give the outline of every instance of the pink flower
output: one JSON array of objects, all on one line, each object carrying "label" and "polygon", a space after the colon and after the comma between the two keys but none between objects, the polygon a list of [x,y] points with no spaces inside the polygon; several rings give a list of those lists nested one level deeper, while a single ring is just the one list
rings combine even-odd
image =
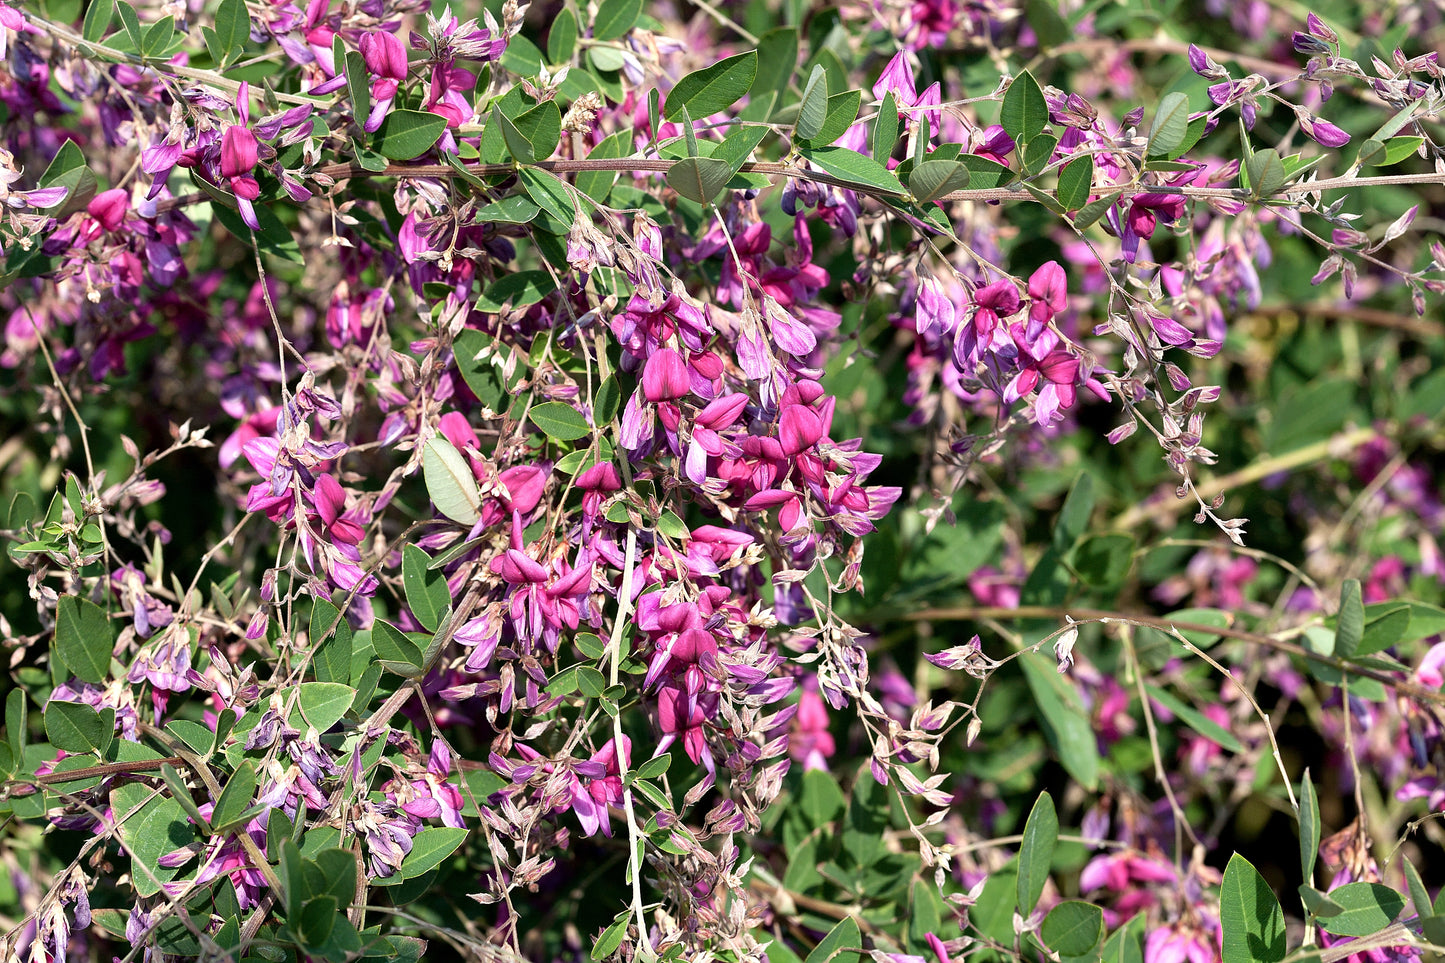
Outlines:
[{"label": "pink flower", "polygon": [[796,760],[802,763],[805,770],[814,769],[827,771],[826,759],[834,754],[836,748],[834,740],[829,730],[829,718],[826,704],[816,691],[805,689],[800,694],[797,711],[789,735],[789,754]]},{"label": "pink flower", "polygon": [[889,91],[894,94],[896,104],[905,107],[913,107],[916,102],[916,87],[913,73],[906,50],[899,50],[885,67],[872,89],[874,96],[881,102]]},{"label": "pink flower", "polygon": [[690,391],[690,380],[686,364],[679,353],[671,348],[661,348],[649,357],[644,367],[642,378],[642,384],[646,400],[653,403],[674,400],[685,396]]}]

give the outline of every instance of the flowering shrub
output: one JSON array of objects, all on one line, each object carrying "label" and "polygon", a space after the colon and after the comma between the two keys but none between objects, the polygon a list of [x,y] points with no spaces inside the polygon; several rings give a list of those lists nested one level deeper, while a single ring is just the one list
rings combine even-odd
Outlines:
[{"label": "flowering shrub", "polygon": [[410,959],[883,961],[1098,958],[1155,962],[1414,957],[1445,940],[1425,853],[1445,806],[1439,477],[1442,245],[1439,57],[1395,48],[1440,26],[1412,7],[1388,33],[1373,12],[1219,5],[1191,43],[1167,39],[1153,6],[1130,3],[654,4],[631,0],[439,9],[413,0],[182,3],[40,0],[0,10],[0,197],[6,567],[0,621],[9,657],[1,791],[6,959]]}]

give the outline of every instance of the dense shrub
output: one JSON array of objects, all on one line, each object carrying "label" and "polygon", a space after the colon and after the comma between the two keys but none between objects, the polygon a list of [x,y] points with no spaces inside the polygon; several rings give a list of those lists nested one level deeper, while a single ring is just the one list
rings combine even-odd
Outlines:
[{"label": "dense shrub", "polygon": [[886,961],[1046,958],[1189,963],[1414,957],[1445,941],[1432,901],[1444,793],[1441,433],[1444,157],[1434,8],[1032,1],[559,3],[443,9],[412,0],[180,3],[38,0],[0,8],[0,265],[4,316],[0,619],[8,655],[0,893],[5,959],[410,959]]}]

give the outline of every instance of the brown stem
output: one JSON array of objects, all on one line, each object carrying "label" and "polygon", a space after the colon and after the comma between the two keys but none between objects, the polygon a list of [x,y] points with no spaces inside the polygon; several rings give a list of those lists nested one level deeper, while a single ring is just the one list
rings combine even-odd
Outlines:
[{"label": "brown stem", "polygon": [[1249,314],[1271,317],[1277,317],[1290,315],[1338,320],[1357,321],[1364,324],[1401,331],[1424,338],[1445,338],[1445,324],[1405,314],[1352,305],[1333,305],[1309,304],[1305,305],[1279,305],[1254,308]]},{"label": "brown stem", "polygon": [[[641,172],[667,173],[679,160],[639,158],[603,159],[586,158],[534,162],[527,166],[556,174],[590,172],[634,173]],[[1327,190],[1379,186],[1445,184],[1445,173],[1390,175],[1366,178],[1338,177],[1286,186],[1272,197],[1290,198]],[[860,194],[882,198],[902,198],[899,193],[861,185],[823,172],[776,161],[744,162],[741,172],[790,177],[854,191]],[[1118,192],[1122,201],[1140,194],[1160,194],[1197,199],[1252,200],[1248,191],[1241,189],[1162,185],[1137,185],[1123,186],[1104,184],[1094,186],[1093,193],[1104,195]],[[446,164],[389,165],[380,171],[372,171],[355,164],[341,163],[322,166],[314,172],[336,179],[377,175],[401,177],[455,177],[459,171]],[[1020,186],[957,190],[936,199],[941,202],[972,201],[1030,200],[1032,196]],[[465,170],[478,178],[514,174],[521,165],[510,163],[472,165]],[[159,201],[155,209],[161,213],[205,200],[209,195],[199,192]]]},{"label": "brown stem", "polygon": [[89,778],[121,774],[158,771],[165,765],[185,765],[186,761],[179,756],[158,759],[105,763],[73,770],[49,773],[35,778],[34,783],[42,786],[76,781]]},{"label": "brown stem", "polygon": [[1445,705],[1445,693],[1408,681],[1399,679],[1386,672],[1355,664],[1346,659],[1315,653],[1295,643],[1268,635],[1226,627],[1183,621],[1157,616],[1078,607],[1024,606],[1013,608],[990,606],[950,606],[903,613],[899,617],[906,621],[961,621],[1026,618],[1058,620],[1070,615],[1075,621],[1122,622],[1169,631],[1194,632],[1217,635],[1241,641],[1250,642],[1334,668],[1341,672],[1374,680],[1395,690],[1398,694],[1439,705]]}]

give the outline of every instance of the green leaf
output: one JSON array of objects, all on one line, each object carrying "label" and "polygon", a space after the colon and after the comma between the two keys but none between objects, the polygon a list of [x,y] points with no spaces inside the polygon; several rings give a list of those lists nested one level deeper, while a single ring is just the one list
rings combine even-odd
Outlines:
[{"label": "green leaf", "polygon": [[1309,778],[1309,769],[1305,768],[1305,774],[1299,777],[1299,865],[1306,883],[1315,883],[1315,860],[1319,855],[1319,798],[1315,794],[1315,784]]},{"label": "green leaf", "polygon": [[[255,205],[255,213],[260,229],[254,232],[244,222],[238,213],[226,205],[212,202],[213,217],[218,220],[233,234],[249,245],[253,234],[261,252],[290,262],[304,264],[304,260],[297,243],[289,230],[275,213],[266,206]],[[198,183],[206,183],[202,179]]]},{"label": "green leaf", "polygon": [[326,733],[346,714],[356,694],[350,686],[334,682],[307,682],[300,685],[297,701],[301,715],[289,721],[294,727],[304,730],[303,723],[315,728],[318,733]]},{"label": "green leaf", "polygon": [[1361,594],[1361,585],[1358,579],[1346,579],[1341,588],[1341,600],[1336,629],[1335,654],[1343,658],[1349,658],[1356,654],[1363,639],[1364,627],[1364,609]]},{"label": "green leaf", "polygon": [[1100,760],[1090,719],[1079,700],[1077,692],[1055,669],[1049,660],[1032,651],[1021,656],[1020,661],[1043,722],[1046,735],[1055,748],[1061,763],[1074,779],[1092,791],[1097,785]]},{"label": "green leaf", "polygon": [[597,390],[594,400],[594,420],[600,427],[610,424],[620,407],[621,389],[615,374],[611,374],[603,381]]},{"label": "green leaf", "polygon": [[250,760],[243,760],[229,779],[216,805],[211,818],[211,823],[215,831],[220,832],[239,821],[249,807],[256,790],[258,781],[255,766]]},{"label": "green leaf", "polygon": [[1273,197],[1283,185],[1286,179],[1286,172],[1279,154],[1275,149],[1271,148],[1255,152],[1247,162],[1245,168],[1251,190],[1251,197],[1256,199]]},{"label": "green leaf", "polygon": [[539,214],[540,208],[526,197],[520,194],[515,194],[485,206],[476,213],[476,221],[480,223],[522,224],[529,223]]},{"label": "green leaf", "polygon": [[345,620],[336,606],[326,599],[316,599],[311,614],[309,635],[315,648],[311,660],[311,666],[318,680],[325,682],[334,682],[349,679],[354,637],[352,628]]},{"label": "green leaf", "polygon": [[1072,553],[1072,565],[1085,582],[1094,588],[1112,588],[1122,584],[1132,568],[1135,545],[1133,537],[1122,533],[1088,534],[1077,544]]},{"label": "green leaf", "polygon": [[1072,29],[1060,14],[1057,3],[1052,0],[1026,0],[1024,7],[1025,18],[1028,24],[1032,27],[1042,49],[1047,50],[1062,44],[1072,37]]},{"label": "green leaf", "polygon": [[857,921],[848,915],[837,923],[806,958],[805,963],[856,963],[861,959],[861,934]]},{"label": "green leaf", "polygon": [[335,896],[325,895],[308,899],[293,926],[303,946],[313,950],[319,948],[330,936],[337,922],[339,906]]},{"label": "green leaf", "polygon": [[1054,850],[1057,843],[1059,827],[1055,806],[1049,793],[1043,791],[1038,798],[1026,822],[1018,856],[1017,903],[1020,912],[1025,918],[1031,914],[1041,895],[1050,872]]},{"label": "green leaf", "polygon": [[606,679],[601,672],[590,666],[579,666],[577,673],[577,679],[578,689],[588,698],[600,698],[607,687]]},{"label": "green leaf", "polygon": [[389,113],[374,136],[373,147],[386,158],[393,160],[407,160],[415,158],[432,148],[446,130],[446,119],[434,113],[402,109],[396,109]]},{"label": "green leaf", "polygon": [[794,128],[795,137],[806,139],[810,139],[820,132],[827,115],[828,90],[827,73],[821,65],[815,65],[804,90]]},{"label": "green leaf", "polygon": [[161,56],[175,34],[174,21],[170,16],[163,16],[145,28],[141,49],[142,57],[157,58]]},{"label": "green leaf", "polygon": [[251,30],[251,22],[250,15],[243,0],[222,0],[217,10],[215,25],[217,39],[225,57],[229,59],[243,49],[250,36]]},{"label": "green leaf", "polygon": [[899,118],[894,94],[890,90],[885,96],[879,108],[870,138],[870,147],[873,159],[884,166],[896,146],[899,134]]},{"label": "green leaf", "polygon": [[741,119],[749,121],[767,121],[785,94],[796,68],[799,49],[799,35],[796,26],[776,27],[761,36],[758,43],[758,70],[749,90],[749,102],[740,113]]},{"label": "green leaf", "polygon": [[964,153],[958,157],[958,161],[970,169],[972,187],[979,188],[991,188],[1001,186],[1014,178],[1014,172],[1008,167],[988,158],[973,154]]},{"label": "green leaf", "polygon": [[503,111],[500,104],[492,109],[487,125],[500,131],[508,152],[514,160],[524,164],[534,163],[536,159],[532,143]]},{"label": "green leaf", "polygon": [[889,808],[888,789],[877,781],[865,767],[855,781],[840,836],[844,851],[860,869],[870,867],[887,854],[883,837],[888,826]]},{"label": "green leaf", "polygon": [[1320,924],[1327,932],[1339,936],[1361,937],[1371,935],[1391,924],[1400,914],[1404,907],[1404,897],[1392,888],[1380,883],[1360,881],[1344,885],[1333,890],[1328,894],[1330,900],[1344,908],[1340,914],[1322,920]]},{"label": "green leaf", "polygon": [[1052,160],[1052,156],[1059,140],[1051,135],[1040,135],[1029,141],[1022,153],[1022,162],[1024,170],[1031,175],[1040,173],[1045,170]]},{"label": "green leaf", "polygon": [[1423,138],[1418,136],[1399,136],[1383,140],[1377,135],[1363,142],[1357,156],[1358,163],[1367,166],[1390,166],[1403,160],[1415,153],[1423,142]]},{"label": "green leaf", "polygon": [[1300,895],[1302,904],[1309,913],[1320,918],[1328,918],[1336,916],[1343,912],[1344,908],[1319,891],[1308,885],[1302,883],[1297,890]]},{"label": "green leaf", "polygon": [[328,848],[317,851],[303,865],[303,873],[306,878],[307,890],[314,895],[329,895],[337,899],[339,905],[348,906],[355,900],[357,872],[356,855],[348,850],[337,848]]},{"label": "green leaf", "polygon": [[431,557],[417,545],[406,545],[403,556],[403,581],[408,605],[417,620],[427,631],[435,632],[442,618],[450,607],[452,601],[444,573],[430,569]]},{"label": "green leaf", "polygon": [[555,152],[559,142],[561,131],[561,115],[559,106],[555,100],[546,100],[512,120],[513,124],[530,143],[535,160],[545,160]]},{"label": "green leaf", "polygon": [[599,7],[593,25],[593,38],[598,41],[611,41],[622,37],[634,27],[642,10],[642,0],[603,0]]},{"label": "green leaf", "polygon": [[1057,192],[1057,197],[1061,206],[1070,211],[1078,210],[1085,205],[1091,192],[1094,167],[1091,156],[1085,155],[1076,158],[1063,167],[1059,174]]},{"label": "green leaf", "polygon": [[1149,133],[1147,154],[1152,155],[1169,156],[1184,141],[1189,125],[1189,106],[1188,97],[1180,92],[1172,92],[1162,98]]},{"label": "green leaf", "polygon": [[1122,191],[1115,191],[1100,197],[1081,208],[1075,215],[1073,219],[1073,225],[1076,230],[1081,233],[1099,221],[1118,201],[1122,195]]},{"label": "green leaf", "polygon": [[1019,144],[1025,144],[1039,134],[1048,123],[1049,113],[1042,89],[1031,73],[1027,70],[1014,78],[1005,94],[1000,113],[1000,123],[1008,134]]},{"label": "green leaf", "polygon": [[1078,900],[1066,900],[1051,909],[1041,925],[1040,934],[1043,943],[1063,957],[1081,957],[1091,953],[1099,944],[1104,934],[1103,915],[1100,907]]},{"label": "green leaf", "polygon": [[1432,915],[1432,904],[1427,891],[1418,871],[1410,860],[1402,858],[1402,870],[1406,878],[1408,890],[1415,914],[1422,917]]},{"label": "green leaf", "polygon": [[476,301],[475,306],[478,310],[491,313],[501,312],[508,303],[514,310],[527,307],[540,301],[556,289],[555,281],[550,273],[545,271],[520,271],[508,274],[491,283]]},{"label": "green leaf", "polygon": [[423,459],[424,478],[429,495],[439,511],[452,520],[469,526],[475,524],[480,517],[480,492],[470,467],[457,449],[441,433],[436,433],[426,444]]},{"label": "green leaf", "polygon": [[120,838],[131,858],[133,887],[139,896],[152,896],[159,892],[162,883],[173,879],[183,871],[184,867],[169,868],[158,865],[160,857],[187,845],[195,839],[195,830],[188,820],[180,804],[173,799],[138,783],[128,783],[111,790],[110,805],[119,824]]},{"label": "green leaf", "polygon": [[1373,606],[1365,610],[1366,621],[1360,643],[1354,654],[1357,657],[1373,654],[1384,650],[1398,643],[1403,638],[1411,623],[1411,609],[1408,604],[1386,610],[1382,614],[1370,611]]},{"label": "green leaf", "polygon": [[111,626],[104,610],[91,601],[72,595],[65,595],[59,599],[56,617],[55,652],[64,666],[73,674],[84,681],[98,684],[105,682],[108,676],[114,641]]},{"label": "green leaf", "polygon": [[364,123],[370,111],[369,72],[366,67],[364,58],[358,50],[346,52],[344,60],[347,89],[351,99],[353,118],[358,127]]},{"label": "green leaf", "polygon": [[563,402],[552,401],[534,405],[529,412],[529,419],[548,436],[559,441],[572,441],[588,436],[591,432],[591,428],[584,417],[570,405]]},{"label": "green leaf", "polygon": [[570,62],[575,51],[578,34],[578,27],[576,17],[570,9],[564,7],[554,18],[547,37],[547,57],[550,64],[561,65]]},{"label": "green leaf", "polygon": [[[171,798],[179,803],[187,816],[191,817],[191,821],[204,830],[210,828],[210,822],[201,814],[201,810],[191,796],[191,790],[186,786],[185,781],[170,763],[160,766],[160,778],[165,779],[166,788],[171,789]],[[212,817],[216,813],[212,809]]]},{"label": "green leaf", "polygon": [[1065,551],[1075,545],[1085,532],[1095,504],[1095,494],[1093,478],[1088,472],[1080,472],[1073,483],[1054,526],[1052,534],[1053,546]]},{"label": "green leaf", "polygon": [[67,196],[59,203],[46,210],[54,216],[62,217],[84,209],[94,197],[98,188],[98,183],[93,172],[87,167],[84,155],[73,141],[67,140],[62,145],[38,181],[39,187],[50,187],[63,186],[67,188]]},{"label": "green leaf", "polygon": [[522,168],[518,173],[518,177],[528,196],[542,209],[570,228],[576,217],[576,207],[574,201],[567,188],[555,175],[533,168]]},{"label": "green leaf", "polygon": [[1144,917],[1141,913],[1119,928],[1109,937],[1101,951],[1100,963],[1143,963],[1143,954],[1140,931],[1142,927]]},{"label": "green leaf", "polygon": [[378,619],[373,623],[372,634],[372,644],[378,658],[390,662],[420,667],[422,659],[421,648],[397,628],[384,620]]},{"label": "green leaf", "polygon": [[858,90],[851,90],[831,95],[828,99],[826,117],[821,130],[810,140],[819,146],[831,144],[843,136],[856,120],[862,100],[862,92]]},{"label": "green leaf", "polygon": [[124,29],[134,50],[138,53],[142,48],[142,42],[143,38],[139,18],[133,6],[124,0],[117,3],[117,10]]},{"label": "green leaf", "polygon": [[812,828],[818,828],[838,818],[845,811],[847,800],[831,773],[820,770],[806,770],[803,775],[798,800],[798,809]]},{"label": "green leaf", "polygon": [[955,160],[926,160],[913,168],[909,177],[908,186],[916,201],[921,204],[929,202],[957,190],[962,190],[968,187],[972,174],[965,165]]},{"label": "green leaf", "polygon": [[734,173],[726,162],[712,157],[685,157],[675,162],[666,175],[667,183],[680,195],[699,204],[709,204],[726,185]]},{"label": "green leaf", "polygon": [[1193,730],[1229,752],[1240,753],[1244,752],[1244,747],[1233,734],[1207,716],[1182,702],[1171,693],[1161,687],[1146,684],[1145,689],[1150,697],[1183,721]]},{"label": "green leaf", "polygon": [[923,951],[927,946],[927,935],[941,932],[943,914],[948,911],[939,891],[932,881],[915,879],[909,889],[907,932],[909,947],[915,951]]},{"label": "green leaf", "polygon": [[[576,174],[575,185],[580,192],[600,203],[605,201],[618,175],[616,171],[587,171]],[[588,153],[588,159],[611,159],[629,156],[633,151],[632,131],[630,129],[611,134]]]},{"label": "green leaf", "polygon": [[748,51],[684,76],[667,95],[663,118],[670,121],[677,119],[685,108],[692,117],[700,120],[731,106],[748,91],[758,72],[758,51]]},{"label": "green leaf", "polygon": [[635,778],[642,779],[655,779],[668,771],[671,761],[670,753],[664,753],[646,761],[635,770]]},{"label": "green leaf", "polygon": [[468,832],[465,828],[431,827],[421,831],[414,839],[411,851],[402,863],[398,872],[402,878],[412,878],[430,870],[457,851],[465,840]]},{"label": "green leaf", "polygon": [[14,688],[7,694],[5,714],[7,742],[16,760],[23,760],[28,738],[28,696],[22,688]]},{"label": "green leaf", "polygon": [[1221,963],[1278,963],[1286,956],[1285,923],[1278,900],[1263,878],[1248,860],[1236,853],[1231,858],[1223,877],[1220,898],[1220,908],[1223,950]]},{"label": "green leaf", "polygon": [[103,39],[113,20],[115,11],[114,0],[91,0],[82,25],[82,37],[93,44]]},{"label": "green leaf", "polygon": [[826,173],[845,182],[845,186],[885,192],[902,196],[907,193],[898,177],[884,165],[855,151],[843,147],[829,146],[829,147],[799,149],[801,155]]},{"label": "green leaf", "polygon": [[627,932],[630,921],[630,914],[624,913],[603,931],[591,951],[590,958],[594,961],[601,961],[610,957],[620,946]]},{"label": "green leaf", "polygon": [[114,709],[105,709],[110,721],[94,708],[83,703],[52,700],[46,704],[43,714],[45,732],[52,746],[70,753],[103,752],[110,744],[114,735]]}]

